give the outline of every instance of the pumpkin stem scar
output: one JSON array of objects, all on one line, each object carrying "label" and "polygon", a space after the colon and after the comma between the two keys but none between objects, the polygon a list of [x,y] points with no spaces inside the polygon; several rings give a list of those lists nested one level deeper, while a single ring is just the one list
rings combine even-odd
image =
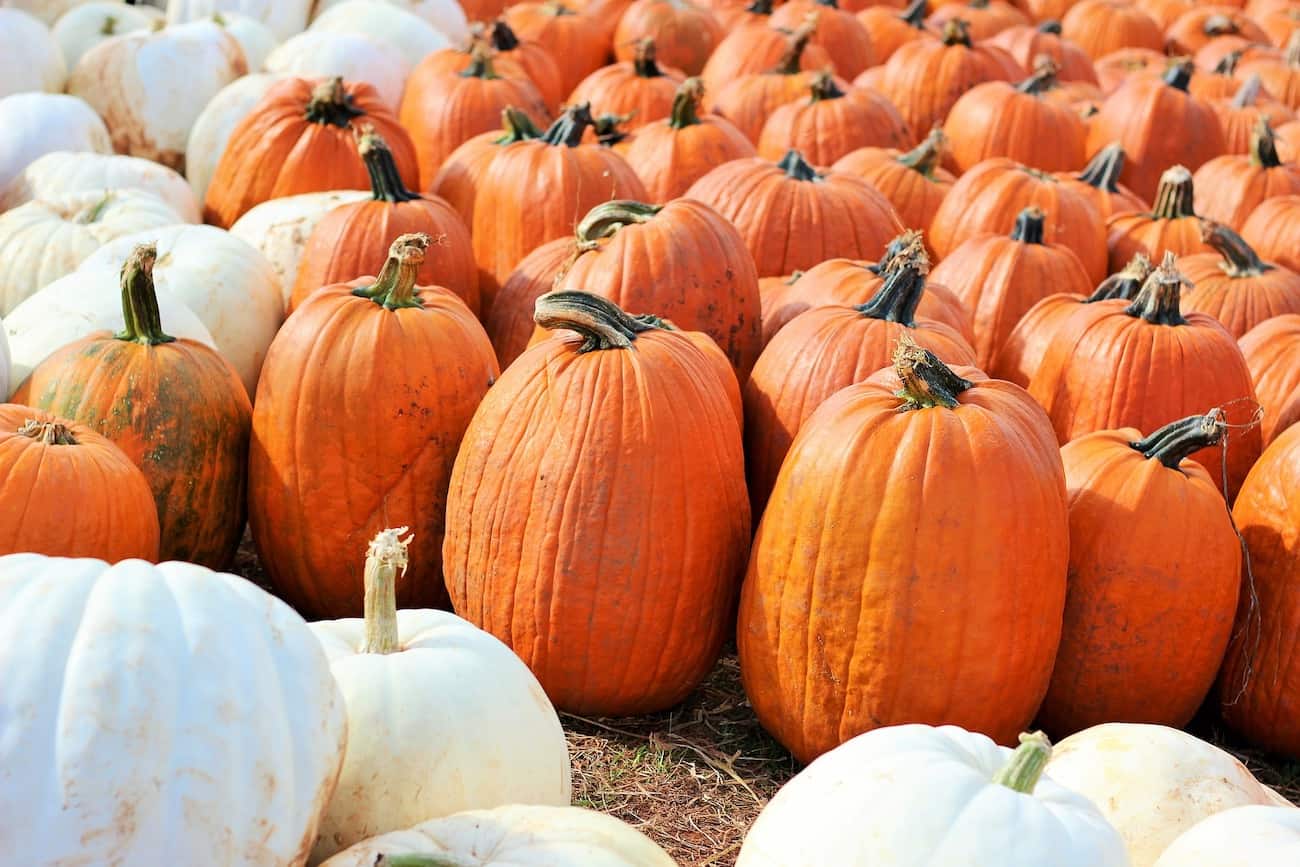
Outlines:
[{"label": "pumpkin stem scar", "polygon": [[423,303],[414,290],[420,266],[424,260],[426,250],[431,240],[427,234],[413,233],[399,236],[390,247],[388,257],[374,284],[356,288],[351,294],[371,300],[387,309],[422,307]]},{"label": "pumpkin stem scar", "polygon": [[1032,794],[1051,756],[1051,744],[1046,735],[1041,732],[1020,734],[1020,744],[1015,750],[1007,763],[993,776],[993,782],[1024,794]]},{"label": "pumpkin stem scar", "polygon": [[1200,449],[1216,445],[1222,440],[1226,427],[1217,408],[1204,415],[1193,415],[1165,425],[1143,439],[1131,442],[1130,446],[1148,459],[1159,459],[1163,465],[1172,469],[1179,469],[1181,461]]},{"label": "pumpkin stem scar", "polygon": [[579,291],[559,291],[540,295],[535,304],[534,321],[543,328],[553,331],[562,330],[574,331],[585,339],[578,353],[630,348],[637,335],[661,326],[662,320],[650,315],[631,316],[610,300],[593,294]]},{"label": "pumpkin stem scar", "polygon": [[930,351],[917,345],[907,334],[901,335],[893,356],[894,371],[904,387],[895,394],[903,401],[897,409],[901,412],[939,407],[952,409],[960,405],[956,396],[973,387],[972,383],[958,376]]},{"label": "pumpkin stem scar", "polygon": [[1194,204],[1194,189],[1192,173],[1185,166],[1177,165],[1168,169],[1162,174],[1158,187],[1156,200],[1152,212],[1153,218],[1168,220],[1195,216]]},{"label": "pumpkin stem scar", "polygon": [[404,574],[408,564],[408,550],[413,534],[403,539],[401,535],[408,532],[408,527],[381,530],[369,544],[364,565],[364,607],[365,643],[361,652],[387,654],[400,650],[397,616],[396,584],[399,573]]},{"label": "pumpkin stem scar", "polygon": [[363,115],[364,111],[356,107],[352,95],[347,93],[342,76],[336,76],[323,82],[314,89],[311,99],[308,103],[305,115],[307,120],[314,123],[328,124],[344,128],[348,127],[352,120]]}]

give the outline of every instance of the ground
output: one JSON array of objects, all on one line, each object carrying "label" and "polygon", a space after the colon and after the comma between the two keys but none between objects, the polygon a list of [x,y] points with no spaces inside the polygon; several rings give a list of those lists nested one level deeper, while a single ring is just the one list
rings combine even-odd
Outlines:
[{"label": "ground", "polygon": [[[737,660],[731,648],[701,686],[683,704],[665,713],[631,719],[591,719],[561,713],[573,760],[574,804],[606,812],[635,826],[660,844],[684,867],[728,867],[734,863],[745,834],[764,804],[799,769],[793,758],[758,725],[740,683]],[[1300,805],[1300,763],[1284,760],[1247,748],[1207,712],[1193,722],[1190,730],[1238,756],[1260,780]],[[247,537],[232,570],[264,586],[266,581]]]}]

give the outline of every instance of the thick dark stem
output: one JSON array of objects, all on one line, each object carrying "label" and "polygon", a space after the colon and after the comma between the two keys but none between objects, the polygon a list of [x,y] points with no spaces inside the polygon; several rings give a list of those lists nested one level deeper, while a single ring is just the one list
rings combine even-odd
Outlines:
[{"label": "thick dark stem", "polygon": [[1228,15],[1217,14],[1207,17],[1202,27],[1204,35],[1213,37],[1238,34],[1240,29],[1235,21]]},{"label": "thick dark stem", "polygon": [[962,45],[968,47],[973,46],[968,23],[964,20],[955,18],[946,21],[941,36],[943,43],[947,46]]},{"label": "thick dark stem", "polygon": [[1119,299],[1132,302],[1153,270],[1152,264],[1144,253],[1138,252],[1121,271],[1107,277],[1097,286],[1093,294],[1086,299],[1083,303],[1093,303],[1098,301]]},{"label": "thick dark stem", "polygon": [[674,129],[683,129],[700,123],[698,112],[704,93],[702,80],[697,77],[692,77],[685,80],[676,90],[669,119],[669,125]]},{"label": "thick dark stem", "polygon": [[337,76],[323,82],[316,87],[306,108],[305,115],[308,122],[334,125],[346,129],[352,120],[363,115],[364,111],[355,107],[352,95],[346,92],[342,77]]},{"label": "thick dark stem", "polygon": [[922,248],[896,258],[879,290],[869,301],[855,308],[869,318],[899,323],[910,328],[915,326],[915,313],[924,292],[930,260]]},{"label": "thick dark stem", "polygon": [[827,71],[820,71],[814,75],[810,85],[811,97],[812,102],[837,99],[844,97],[846,93],[839,89],[831,72]]},{"label": "thick dark stem", "polygon": [[821,179],[814,167],[810,165],[798,150],[791,148],[777,164],[778,168],[782,169],[788,178],[804,181],[816,181]]},{"label": "thick dark stem", "polygon": [[1170,220],[1195,216],[1193,177],[1191,172],[1183,166],[1174,166],[1164,172],[1159,182],[1156,199],[1152,214],[1155,219]]},{"label": "thick dark stem", "polygon": [[1163,77],[1164,82],[1168,85],[1182,91],[1187,92],[1194,69],[1191,59],[1183,59],[1170,65]]},{"label": "thick dark stem", "polygon": [[935,126],[921,143],[913,149],[898,156],[897,161],[928,178],[933,180],[935,170],[941,164],[947,140],[941,127]]},{"label": "thick dark stem", "polygon": [[657,53],[654,39],[648,37],[641,40],[637,46],[633,62],[635,75],[642,78],[651,78],[662,77],[663,73],[657,65]]},{"label": "thick dark stem", "polygon": [[913,0],[902,12],[898,17],[914,29],[923,30],[925,27],[925,21],[928,5],[928,0]]},{"label": "thick dark stem", "polygon": [[426,251],[431,239],[427,234],[413,233],[400,236],[391,244],[387,259],[374,284],[354,289],[352,294],[369,299],[387,309],[422,307],[423,303],[415,291],[416,281],[419,269],[424,260]]},{"label": "thick dark stem", "polygon": [[585,130],[594,124],[589,103],[583,102],[568,107],[564,112],[547,130],[542,136],[542,140],[552,146],[576,147],[581,143]]},{"label": "thick dark stem", "polygon": [[155,286],[153,280],[153,269],[157,256],[156,245],[144,244],[136,247],[124,262],[120,277],[122,309],[125,328],[115,335],[116,339],[147,345],[155,345],[173,342],[175,338],[165,333],[162,328]]},{"label": "thick dark stem", "polygon": [[1126,155],[1120,142],[1114,142],[1105,147],[1097,153],[1078,176],[1078,179],[1100,190],[1111,193],[1118,193],[1118,180],[1124,167]]},{"label": "thick dark stem", "polygon": [[633,200],[613,200],[596,205],[578,225],[575,234],[580,247],[592,247],[600,239],[611,237],[625,226],[644,223],[652,219],[661,211],[663,206],[648,204]]},{"label": "thick dark stem", "polygon": [[470,50],[471,62],[467,67],[458,74],[463,78],[477,78],[485,80],[491,80],[500,78],[495,71],[492,61],[493,50],[484,42],[476,41]]},{"label": "thick dark stem", "polygon": [[1185,324],[1179,308],[1182,286],[1187,282],[1176,266],[1176,255],[1166,250],[1164,261],[1149,276],[1135,298],[1125,311],[1130,316],[1143,319],[1152,324],[1175,326]]},{"label": "thick dark stem", "polygon": [[771,16],[774,10],[774,0],[753,0],[745,9],[746,12],[756,15]]},{"label": "thick dark stem", "polygon": [[503,18],[496,18],[490,27],[488,37],[493,48],[499,52],[509,52],[518,48],[520,44],[517,36]]},{"label": "thick dark stem", "polygon": [[1252,74],[1240,87],[1234,95],[1230,105],[1235,109],[1244,109],[1255,105],[1262,90],[1262,78],[1257,74]]},{"label": "thick dark stem", "polygon": [[1250,144],[1250,155],[1253,164],[1267,168],[1274,168],[1282,165],[1276,147],[1275,135],[1269,124],[1267,116],[1260,115],[1252,132]]},{"label": "thick dark stem", "polygon": [[616,349],[627,349],[635,340],[637,334],[645,330],[644,326],[608,299],[588,293],[576,291],[546,293],[535,302],[534,322],[548,330],[567,330],[576,332],[584,338],[579,353]]},{"label": "thick dark stem", "polygon": [[366,166],[370,180],[373,200],[394,203],[412,201],[420,198],[419,194],[412,192],[405,188],[391,151],[382,137],[372,125],[366,124],[358,137],[358,150]]},{"label": "thick dark stem", "polygon": [[1057,76],[1060,68],[1050,56],[1043,55],[1035,59],[1033,74],[1016,85],[1016,89],[1023,93],[1034,95],[1040,95],[1054,89],[1058,86]]},{"label": "thick dark stem", "polygon": [[1165,425],[1142,440],[1131,442],[1130,446],[1148,459],[1158,459],[1165,467],[1178,470],[1182,461],[1201,449],[1219,444],[1226,428],[1215,410],[1205,415],[1195,415]]},{"label": "thick dark stem", "polygon": [[1221,58],[1212,71],[1216,74],[1230,76],[1234,75],[1236,68],[1239,63],[1242,56],[1242,50],[1237,50],[1228,53]]},{"label": "thick dark stem", "polygon": [[532,140],[541,138],[543,134],[537,127],[532,118],[523,111],[513,106],[507,106],[502,112],[502,135],[495,140],[496,144],[503,145],[521,141]]},{"label": "thick dark stem", "polygon": [[973,387],[972,383],[958,376],[930,351],[920,347],[907,335],[902,335],[892,358],[894,369],[903,387],[896,395],[904,401],[899,407],[900,412],[938,407],[955,408],[959,402],[956,396]]},{"label": "thick dark stem", "polygon": [[802,56],[816,30],[818,17],[817,13],[811,13],[804,24],[790,34],[787,39],[787,48],[772,71],[777,74],[788,75],[798,74],[801,70]]},{"label": "thick dark stem", "polygon": [[638,111],[634,109],[629,113],[624,115],[608,114],[599,115],[593,119],[592,128],[598,143],[603,146],[611,146],[624,140],[631,134],[621,126],[632,120]]},{"label": "thick dark stem", "polygon": [[1022,210],[1018,215],[1011,236],[1012,240],[1028,244],[1043,244],[1045,219],[1045,215],[1043,211],[1035,206]]},{"label": "thick dark stem", "polygon": [[1060,36],[1063,32],[1061,22],[1056,19],[1048,19],[1043,21],[1038,25],[1037,30],[1041,33]]},{"label": "thick dark stem", "polygon": [[1200,225],[1202,241],[1214,249],[1226,260],[1221,267],[1230,276],[1236,278],[1254,277],[1274,268],[1273,266],[1262,261],[1254,249],[1237,233],[1226,225],[1210,220],[1202,220]]},{"label": "thick dark stem", "polygon": [[878,262],[868,265],[866,269],[879,276],[889,273],[895,267],[917,251],[924,251],[923,236],[919,230],[907,230],[890,241]]}]

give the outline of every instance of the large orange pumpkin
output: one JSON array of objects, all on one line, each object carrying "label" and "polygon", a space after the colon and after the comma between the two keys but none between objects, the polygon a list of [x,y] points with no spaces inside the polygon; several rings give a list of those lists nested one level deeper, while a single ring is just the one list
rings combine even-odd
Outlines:
[{"label": "large orange pumpkin", "polygon": [[1266,200],[1259,205],[1243,226],[1241,234],[1262,257],[1295,271],[1300,271],[1300,195],[1288,195]]},{"label": "large orange pumpkin", "polygon": [[686,0],[635,0],[621,16],[613,38],[615,58],[624,63],[635,59],[640,44],[647,38],[657,43],[660,57],[664,63],[689,75],[698,75],[725,33],[711,11]]},{"label": "large orange pumpkin", "polygon": [[510,5],[504,12],[504,19],[518,37],[538,44],[545,48],[556,58],[560,68],[562,91],[567,94],[584,78],[606,63],[610,44],[602,25],[595,17],[580,13],[559,0],[547,0],[540,2],[531,1]]},{"label": "large orange pumpkin", "polygon": [[914,0],[901,10],[889,5],[874,2],[856,13],[858,19],[868,33],[877,64],[885,64],[899,48],[912,41],[934,38],[935,34],[925,20],[927,0]]},{"label": "large orange pumpkin", "polygon": [[559,63],[551,51],[535,41],[520,39],[503,18],[497,18],[488,26],[487,37],[497,57],[513,60],[526,74],[541,94],[549,112],[555,113],[563,103],[566,95]]},{"label": "large orange pumpkin", "polygon": [[1189,722],[1213,685],[1229,639],[1237,604],[1242,554],[1221,493],[1206,470],[1188,456],[1219,444],[1226,428],[1213,413],[1180,419],[1143,436],[1136,428],[1103,431],[1079,437],[1061,448],[1069,500],[1069,576],[1062,635],[1050,686],[1039,713],[1039,724],[1057,738],[1091,726],[1118,720],[1181,727]]},{"label": "large orange pumpkin", "polygon": [[846,79],[851,79],[878,62],[870,35],[860,21],[848,10],[839,8],[838,0],[789,0],[776,8],[770,20],[770,26],[792,30],[798,28],[811,14],[817,17],[816,32],[813,37],[813,43],[825,49],[836,73]]},{"label": "large orange pumpkin", "polygon": [[1300,396],[1300,314],[1284,314],[1263,321],[1242,336],[1239,343],[1251,374],[1257,400],[1262,408],[1261,434],[1266,447],[1285,429],[1281,424],[1284,410]]},{"label": "large orange pumpkin", "polygon": [[32,407],[6,403],[0,404],[0,502],[0,554],[34,552],[50,556],[91,557],[111,562],[134,558],[158,561],[159,544],[158,515],[150,488],[139,468],[117,446],[88,427]]},{"label": "large orange pumpkin", "polygon": [[393,524],[414,530],[409,570],[397,588],[399,605],[406,608],[446,605],[440,558],[449,477],[460,440],[480,400],[499,373],[488,338],[464,302],[444,288],[415,286],[428,236],[404,235],[395,240],[381,274],[331,286],[312,293],[286,322],[270,347],[258,386],[249,463],[249,517],[256,548],[274,591],[311,618],[356,617],[362,610],[361,566],[356,555],[377,531]]},{"label": "large orange pumpkin", "polygon": [[1165,30],[1167,52],[1173,56],[1192,55],[1213,41],[1228,36],[1235,36],[1247,43],[1268,43],[1268,36],[1253,19],[1240,10],[1213,3],[1204,3],[1179,15]]},{"label": "large orange pumpkin", "polygon": [[814,165],[829,165],[857,148],[868,146],[906,148],[914,144],[914,136],[896,108],[884,97],[870,90],[857,88],[841,89],[830,72],[824,71],[814,75],[809,85],[809,98],[789,102],[774,109],[763,125],[757,144],[759,157],[776,161],[792,148],[800,151]]},{"label": "large orange pumpkin", "polygon": [[484,320],[484,326],[492,342],[497,359],[503,370],[528,348],[535,332],[534,309],[536,299],[553,290],[557,281],[578,254],[578,248],[572,236],[565,236],[541,245],[523,259],[503,283],[490,313]]},{"label": "large orange pumpkin", "polygon": [[[727,118],[752,141],[757,143],[767,119],[779,107],[806,94],[817,72],[805,71],[802,58],[814,31],[812,25],[806,25],[786,36],[787,49],[775,65],[761,72],[730,78],[715,85],[705,78],[706,86],[714,88],[711,110]],[[841,89],[850,86],[840,79],[835,85]]]},{"label": "large orange pumpkin", "polygon": [[1108,220],[1113,214],[1145,211],[1149,210],[1147,203],[1131,190],[1120,184],[1118,180],[1123,170],[1125,154],[1121,144],[1113,143],[1099,150],[1080,173],[1065,172],[1057,174],[1057,178],[1069,188],[1084,195],[1094,206],[1104,220]]},{"label": "large orange pumpkin", "polygon": [[918,146],[906,152],[891,148],[870,147],[857,149],[839,159],[831,166],[832,170],[860,177],[878,190],[893,204],[903,224],[910,228],[926,231],[956,178],[941,166],[946,146],[946,138],[941,128],[935,127]]},{"label": "large orange pumpkin", "polygon": [[1300,194],[1300,166],[1282,161],[1279,157],[1273,132],[1267,117],[1260,116],[1253,132],[1249,153],[1218,156],[1201,166],[1195,173],[1195,210],[1201,217],[1225,223],[1239,232],[1260,202],[1283,195]]},{"label": "large orange pumpkin", "polygon": [[295,77],[274,84],[247,116],[235,126],[216,168],[204,202],[204,220],[226,229],[253,206],[269,200],[303,193],[347,189],[365,189],[368,185],[367,169],[358,157],[353,124],[369,121],[391,146],[400,176],[411,187],[418,181],[418,162],[411,138],[371,85],[360,82],[345,83],[338,77],[320,82]]},{"label": "large orange pumpkin", "polygon": [[539,324],[565,333],[535,345],[516,360],[487,395],[466,434],[452,475],[444,555],[447,583],[457,613],[506,642],[527,663],[557,707],[576,713],[623,715],[658,711],[682,700],[711,669],[730,630],[737,580],[744,566],[750,525],[739,424],[714,364],[685,333],[658,328],[645,319],[628,316],[610,301],[583,293],[561,292],[540,297],[536,314]]},{"label": "large orange pumpkin", "polygon": [[1201,238],[1201,221],[1194,208],[1195,192],[1193,176],[1184,166],[1173,166],[1163,174],[1151,212],[1114,213],[1107,221],[1110,270],[1119,270],[1138,253],[1142,253],[1154,261],[1161,259],[1167,251],[1179,256],[1214,251]]},{"label": "large orange pumpkin", "polygon": [[1216,252],[1187,256],[1180,260],[1180,268],[1191,285],[1183,292],[1181,304],[1184,311],[1199,311],[1215,317],[1235,337],[1240,338],[1257,325],[1275,316],[1300,313],[1300,275],[1288,269],[1263,261],[1244,239],[1226,225],[1207,220],[1202,222],[1202,238]]},{"label": "large orange pumpkin", "polygon": [[482,175],[500,149],[512,143],[540,138],[542,133],[525,112],[513,107],[509,107],[502,111],[501,129],[475,136],[460,146],[446,159],[430,187],[431,193],[450,204],[461,216],[467,228],[473,225],[474,202]]},{"label": "large orange pumpkin", "polygon": [[657,50],[654,40],[648,38],[640,41],[633,59],[603,67],[585,78],[578,85],[569,97],[569,103],[589,102],[593,115],[607,114],[629,117],[623,127],[630,132],[670,115],[677,89],[685,77],[680,70],[673,68],[661,68],[657,61]]},{"label": "large orange pumpkin", "polygon": [[1082,0],[1071,6],[1062,19],[1062,35],[1085,51],[1095,61],[1119,49],[1140,48],[1158,52],[1164,51],[1164,36],[1161,28],[1148,14],[1128,0]]},{"label": "large orange pumpkin", "polygon": [[233,558],[245,525],[245,481],[251,409],[243,384],[231,364],[212,348],[191,340],[173,338],[162,331],[152,274],[157,252],[153,245],[139,245],[122,267],[122,311],[126,329],[116,334],[101,331],[60,349],[36,367],[13,397],[19,403],[35,406],[88,427],[115,443],[141,470],[153,495],[160,532],[159,556],[164,560],[183,560],[224,570]]},{"label": "large orange pumpkin", "polygon": [[1054,437],[1041,408],[1018,386],[987,378],[974,368],[949,369],[932,354],[913,345],[895,354],[895,369],[837,392],[804,424],[782,468],[758,530],[742,592],[737,635],[743,684],[760,722],[804,763],[863,731],[906,722],[959,725],[1009,743],[1028,725],[1046,691],[1060,634],[1069,550],[1064,476]]}]

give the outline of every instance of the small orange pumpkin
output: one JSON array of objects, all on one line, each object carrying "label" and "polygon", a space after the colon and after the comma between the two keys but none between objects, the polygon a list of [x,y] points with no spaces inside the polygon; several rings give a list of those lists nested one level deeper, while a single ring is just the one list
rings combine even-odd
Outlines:
[{"label": "small orange pumpkin", "polygon": [[[1263,95],[1261,79],[1257,75],[1253,75],[1236,88],[1231,98],[1214,100],[1211,104],[1218,115],[1224,136],[1225,154],[1250,154],[1257,127],[1262,120],[1272,123],[1284,124],[1294,120],[1295,116],[1290,109]],[[1284,142],[1276,141],[1279,150],[1285,147]],[[1278,130],[1273,130],[1275,138]]]},{"label": "small orange pumpkin", "polygon": [[1164,50],[1164,35],[1161,28],[1152,17],[1128,0],[1082,0],[1071,6],[1062,19],[1062,35],[1096,60],[1121,49],[1139,48],[1157,52]]},{"label": "small orange pumpkin", "polygon": [[1283,162],[1278,154],[1274,134],[1267,117],[1261,116],[1256,123],[1248,153],[1218,156],[1201,166],[1195,173],[1195,210],[1203,218],[1220,221],[1239,231],[1261,202],[1283,195],[1300,194],[1300,166]]},{"label": "small orange pumpkin", "polygon": [[1282,426],[1284,408],[1295,401],[1300,393],[1300,314],[1284,314],[1264,320],[1243,335],[1238,341],[1250,371],[1255,388],[1256,397],[1263,411],[1261,430],[1264,445],[1268,446],[1286,428]]},{"label": "small orange pumpkin", "polygon": [[472,228],[475,199],[479,182],[486,169],[501,148],[516,142],[540,139],[542,133],[527,114],[513,106],[502,110],[501,128],[472,138],[453,151],[442,164],[430,187],[431,193],[451,205],[461,216],[466,226]]},{"label": "small orange pumpkin", "polygon": [[815,30],[816,22],[807,22],[791,31],[751,24],[734,30],[720,42],[700,74],[707,91],[716,93],[731,83],[747,76],[765,73],[792,66],[794,72],[821,70],[832,63],[825,49],[809,43]]},{"label": "small orange pumpkin", "polygon": [[610,43],[598,18],[580,13],[560,0],[528,1],[507,6],[503,18],[518,37],[538,44],[547,49],[560,65],[562,91],[567,94],[584,78],[606,63]]},{"label": "small orange pumpkin", "polygon": [[832,171],[847,173],[861,178],[874,186],[893,204],[905,226],[926,231],[948,192],[955,182],[955,177],[941,166],[947,141],[941,127],[935,127],[918,146],[906,152],[891,148],[867,147],[850,152],[831,165]]},{"label": "small orange pumpkin", "polygon": [[1176,165],[1163,174],[1152,211],[1138,213],[1134,212],[1113,214],[1107,221],[1110,270],[1119,270],[1139,252],[1154,260],[1162,259],[1167,251],[1178,256],[1215,251],[1202,241],[1200,219],[1194,208],[1194,177],[1185,167]]},{"label": "small orange pumpkin", "polygon": [[1300,195],[1288,195],[1264,200],[1244,223],[1241,234],[1263,258],[1300,273]]},{"label": "small orange pumpkin", "polygon": [[1118,182],[1123,170],[1125,155],[1122,145],[1114,142],[1098,151],[1082,172],[1076,174],[1068,172],[1057,173],[1056,177],[1067,187],[1082,194],[1090,200],[1104,220],[1108,220],[1113,214],[1148,211],[1150,207],[1135,193]]},{"label": "small orange pumpkin", "polygon": [[1040,57],[1048,57],[1056,64],[1058,77],[1063,81],[1099,84],[1091,58],[1074,43],[1062,37],[1062,26],[1058,20],[1046,20],[1036,26],[1028,25],[1011,27],[1001,31],[988,41],[1006,50],[1027,73],[1032,73]]},{"label": "small orange pumpkin", "polygon": [[884,3],[874,3],[856,12],[856,16],[868,34],[877,66],[885,64],[899,48],[908,43],[920,39],[934,38],[936,34],[928,25],[925,19],[928,0],[913,0],[905,8],[900,10]]},{"label": "small orange pumpkin", "polygon": [[1239,63],[1235,74],[1243,80],[1253,74],[1257,74],[1261,77],[1264,87],[1270,95],[1293,110],[1300,110],[1300,29],[1296,29],[1290,36],[1281,59],[1264,57]]},{"label": "small orange pumpkin", "polygon": [[1247,43],[1269,43],[1268,35],[1255,21],[1239,9],[1213,4],[1198,4],[1195,8],[1186,11],[1165,28],[1166,50],[1171,56],[1193,55],[1212,41],[1228,36],[1237,37]]},{"label": "small orange pumpkin", "polygon": [[[647,38],[657,43],[659,57],[666,65],[690,75],[698,75],[724,35],[723,30],[710,10],[686,0],[634,0],[622,15],[613,37],[615,58],[622,62],[631,62],[636,59],[639,45]],[[577,97],[571,96],[570,101],[576,101]]]},{"label": "small orange pumpkin", "polygon": [[850,80],[878,62],[870,34],[852,12],[840,8],[837,0],[789,0],[775,8],[769,26],[791,30],[798,28],[812,15],[816,16],[817,24],[812,43],[825,49],[837,75]]},{"label": "small orange pumpkin", "polygon": [[1264,262],[1243,238],[1227,226],[1210,220],[1202,220],[1202,240],[1216,252],[1186,256],[1180,260],[1180,268],[1191,285],[1182,295],[1182,310],[1199,311],[1213,316],[1235,337],[1240,338],[1263,321],[1276,316],[1300,313],[1300,275],[1286,268]]},{"label": "small orange pumpkin", "polygon": [[[813,26],[804,26],[788,35],[786,52],[775,66],[760,73],[740,76],[718,84],[710,110],[729,120],[753,142],[757,143],[765,123],[773,111],[807,92],[811,82],[817,73],[805,71],[801,59],[814,31]],[[849,86],[840,80],[837,84],[841,89]],[[706,87],[710,79],[705,78]]]},{"label": "small orange pumpkin", "polygon": [[759,157],[776,161],[792,148],[800,151],[813,165],[829,165],[857,148],[869,146],[905,149],[914,143],[914,137],[897,109],[886,99],[873,91],[857,88],[842,90],[830,72],[823,71],[814,75],[809,85],[809,99],[789,102],[773,110],[764,124],[757,143]]},{"label": "small orange pumpkin", "polygon": [[638,43],[634,59],[603,67],[585,78],[570,95],[569,102],[589,102],[593,114],[627,115],[629,119],[623,126],[628,131],[634,131],[648,124],[666,117],[670,114],[677,89],[685,77],[679,69],[660,67],[657,61],[657,49],[653,39],[647,37]]}]

